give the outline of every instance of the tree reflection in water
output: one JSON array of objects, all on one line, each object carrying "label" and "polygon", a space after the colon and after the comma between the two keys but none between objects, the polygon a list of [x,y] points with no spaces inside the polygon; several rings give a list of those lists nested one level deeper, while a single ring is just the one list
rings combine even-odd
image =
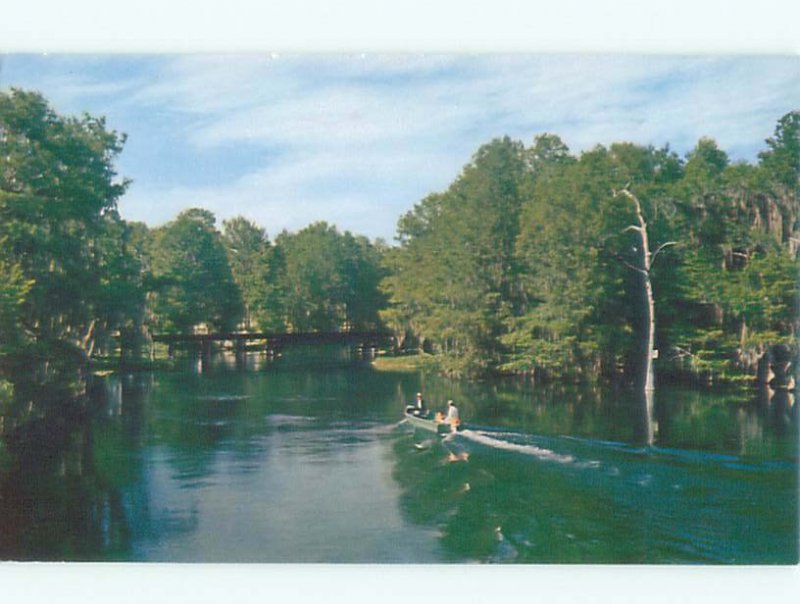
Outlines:
[{"label": "tree reflection in water", "polygon": [[[457,562],[615,563],[704,562],[785,563],[797,558],[797,410],[790,397],[773,396],[767,403],[749,402],[741,393],[661,387],[651,406],[641,404],[628,392],[600,387],[543,386],[519,380],[467,382],[410,374],[377,373],[367,368],[268,368],[243,372],[234,366],[212,366],[204,374],[182,371],[109,377],[95,381],[74,421],[30,422],[11,439],[12,455],[0,472],[0,557],[7,559],[70,560],[210,560],[363,561],[434,560]],[[450,440],[392,429],[413,393],[422,390],[434,410],[450,398],[457,400],[469,431]]]}]

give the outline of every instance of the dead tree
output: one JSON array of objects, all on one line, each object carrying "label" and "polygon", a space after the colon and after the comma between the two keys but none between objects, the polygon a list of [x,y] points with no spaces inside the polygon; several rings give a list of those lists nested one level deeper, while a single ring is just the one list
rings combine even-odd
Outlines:
[{"label": "dead tree", "polygon": [[645,393],[652,392],[655,388],[653,365],[653,360],[656,356],[655,347],[655,305],[650,273],[654,260],[661,251],[667,247],[678,243],[673,241],[663,243],[651,254],[646,221],[643,215],[640,201],[629,189],[629,185],[618,191],[613,191],[614,197],[621,195],[631,200],[635,206],[636,216],[638,224],[631,225],[625,228],[622,232],[634,231],[639,234],[641,242],[640,267],[633,265],[623,260],[626,266],[642,275],[646,308],[646,332],[644,338],[644,350],[643,377],[641,381]]}]

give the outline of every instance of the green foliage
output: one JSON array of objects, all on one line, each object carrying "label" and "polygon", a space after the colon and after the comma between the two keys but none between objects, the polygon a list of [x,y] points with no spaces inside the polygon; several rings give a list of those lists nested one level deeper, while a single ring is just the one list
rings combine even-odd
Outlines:
[{"label": "green foliage", "polygon": [[401,247],[386,256],[390,275],[382,284],[391,301],[382,317],[403,337],[408,335],[444,354],[442,365],[453,374],[477,373],[487,368],[499,358],[501,345],[497,337],[502,333],[504,320],[512,314],[517,295],[514,244],[519,228],[518,218],[531,169],[523,145],[506,138],[496,140],[480,148],[458,178],[445,193],[429,196],[401,219],[398,228]]},{"label": "green foliage", "polygon": [[282,318],[282,297],[278,282],[280,278],[280,259],[275,249],[271,246],[265,230],[243,217],[237,217],[223,221],[223,241],[227,254],[234,280],[241,293],[245,311],[245,328],[250,329],[255,327],[263,331],[280,331],[283,327]]},{"label": "green foliage", "polygon": [[274,269],[278,279],[286,327],[294,331],[344,331],[376,328],[379,324],[378,311],[383,305],[383,296],[377,287],[384,274],[381,261],[382,251],[363,237],[353,235],[348,232],[343,233],[324,222],[317,222],[294,234],[283,232],[275,239],[279,265]]},{"label": "green foliage", "polygon": [[50,380],[58,367],[81,364],[91,355],[97,342],[104,342],[139,309],[133,308],[141,297],[135,290],[136,263],[124,248],[125,227],[116,212],[116,203],[127,187],[127,182],[118,178],[113,165],[126,137],[106,128],[104,120],[89,116],[63,117],[55,113],[40,94],[12,89],[9,93],[0,93],[0,269],[4,283],[1,289],[3,322],[13,315],[15,326],[4,330],[5,367],[15,366],[13,379],[30,378],[40,382]]},{"label": "green foliage", "polygon": [[636,224],[634,207],[629,200],[614,195],[614,191],[627,185],[634,187],[647,212],[658,217],[647,229],[662,238],[661,222],[670,205],[664,197],[663,190],[683,173],[679,161],[667,150],[622,143],[587,151],[572,162],[552,168],[549,178],[538,179],[523,209],[521,229],[516,248],[521,268],[520,285],[526,294],[526,303],[519,314],[510,320],[503,341],[512,348],[504,370],[538,370],[557,375],[611,374],[633,365],[632,353],[644,319],[639,301],[640,275],[627,267],[639,265],[638,241],[627,228]]},{"label": "green foliage", "polygon": [[14,355],[27,344],[27,336],[21,324],[22,308],[25,298],[34,283],[30,280],[26,280],[19,265],[10,265],[1,256],[5,241],[0,240],[0,417],[5,416],[12,403],[14,388],[12,383],[2,378],[13,373]]},{"label": "green foliage", "polygon": [[796,345],[799,311],[797,301],[797,291],[800,262],[785,250],[779,248],[763,252],[754,251],[746,257],[742,251],[734,266],[726,268],[723,254],[694,251],[686,255],[682,268],[683,298],[691,313],[687,320],[675,326],[673,337],[675,344],[682,352],[691,354],[691,369],[699,371],[724,370],[730,373],[738,367],[752,372],[758,359],[769,346],[780,344]]},{"label": "green foliage", "polygon": [[399,246],[385,255],[389,274],[381,285],[391,301],[381,316],[399,336],[418,340],[424,348],[442,353],[442,366],[456,373],[475,373],[489,369],[562,375],[631,374],[646,321],[642,293],[641,258],[635,207],[618,191],[628,186],[640,201],[655,262],[649,271],[655,295],[657,348],[663,350],[659,366],[713,373],[753,372],[759,357],[774,344],[789,344],[796,353],[798,252],[800,213],[797,202],[798,112],[782,117],[758,165],[734,164],[712,139],[702,138],[684,161],[668,149],[618,143],[572,156],[557,136],[541,134],[530,148],[504,138],[484,146],[447,191],[427,196],[397,223]]},{"label": "green foliage", "polygon": [[212,213],[199,209],[186,210],[166,226],[155,229],[122,221],[115,208],[128,183],[116,176],[114,162],[126,139],[96,117],[59,117],[40,94],[15,90],[0,94],[0,380],[5,398],[21,373],[46,382],[48,372],[67,371],[98,351],[107,354],[140,339],[143,330],[188,332],[203,325],[213,330],[234,330],[243,317],[245,329],[307,331],[372,329],[386,324],[402,343],[436,353],[437,364],[448,373],[470,376],[495,369],[575,376],[631,373],[646,319],[642,297],[642,258],[635,206],[621,190],[635,191],[653,252],[666,243],[677,244],[660,251],[648,274],[654,289],[660,366],[720,374],[751,372],[768,347],[783,343],[797,354],[800,206],[797,202],[800,161],[800,113],[792,111],[780,119],[756,165],[734,164],[714,140],[703,138],[683,160],[669,149],[617,143],[575,155],[553,134],[538,135],[529,147],[505,137],[482,145],[447,190],[429,195],[398,220],[397,247],[388,248],[319,221],[294,234],[283,232],[271,244],[264,229],[240,216],[224,222],[220,235]]},{"label": "green foliage", "polygon": [[[11,265],[0,254],[0,363],[17,348],[21,346],[26,336],[21,321],[23,304],[34,282],[26,279],[22,270],[18,264]],[[0,240],[0,252],[5,249],[5,240]]]},{"label": "green foliage", "polygon": [[152,327],[159,331],[189,333],[196,327],[204,325],[211,330],[229,331],[235,328],[243,314],[240,291],[235,282],[221,236],[215,227],[215,218],[210,211],[198,209],[190,209],[181,213],[175,220],[160,228],[152,231],[148,249],[153,291],[149,301],[152,317]]},{"label": "green foliage", "polygon": [[760,153],[759,158],[764,169],[770,173],[774,180],[791,190],[797,191],[800,172],[800,111],[792,111],[781,118],[776,127],[774,135],[766,140],[769,149]]},{"label": "green foliage", "polygon": [[703,137],[692,151],[688,155],[686,165],[686,178],[692,180],[709,179],[720,175],[730,163],[727,154],[719,148],[716,142],[712,139]]}]

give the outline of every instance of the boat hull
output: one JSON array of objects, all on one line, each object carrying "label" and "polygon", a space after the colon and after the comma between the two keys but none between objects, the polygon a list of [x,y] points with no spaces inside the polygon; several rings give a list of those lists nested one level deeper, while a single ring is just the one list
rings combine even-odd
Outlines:
[{"label": "boat hull", "polygon": [[405,416],[408,423],[417,428],[418,428],[439,434],[448,434],[461,428],[458,426],[454,428],[451,424],[443,422],[438,422],[433,419],[420,417],[406,412]]}]

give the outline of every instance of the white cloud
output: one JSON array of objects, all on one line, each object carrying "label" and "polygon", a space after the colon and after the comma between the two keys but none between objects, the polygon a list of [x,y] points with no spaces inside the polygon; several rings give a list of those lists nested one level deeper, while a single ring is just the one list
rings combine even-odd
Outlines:
[{"label": "white cloud", "polygon": [[362,152],[339,156],[328,154],[289,155],[265,168],[248,173],[231,184],[198,187],[180,186],[163,189],[134,185],[121,203],[122,214],[133,220],[141,220],[153,225],[171,220],[182,210],[189,207],[204,207],[214,212],[220,222],[235,215],[242,215],[263,225],[272,236],[284,229],[295,231],[314,221],[324,220],[337,225],[340,229],[389,240],[393,238],[396,221],[400,214],[430,190],[444,187],[466,158],[457,159],[438,154],[410,152],[406,149],[396,149],[389,163],[372,148]]},{"label": "white cloud", "polygon": [[[695,139],[704,133],[740,145],[753,144],[753,129],[741,125],[773,123],[800,91],[796,61],[761,58],[700,58],[557,55],[550,56],[452,57],[282,58],[239,56],[179,58],[167,68],[160,82],[142,92],[140,98],[175,104],[200,117],[190,139],[201,148],[247,141],[323,153],[339,153],[341,145],[394,144],[421,138],[427,141],[462,139],[477,129],[482,136],[521,135],[528,139],[537,132],[519,132],[533,124],[576,140],[578,149],[622,139],[668,142],[677,130]],[[758,132],[759,140],[770,132]]]},{"label": "white cloud", "polygon": [[[621,140],[658,145],[667,143],[683,154],[703,135],[713,136],[736,159],[752,159],[782,114],[794,108],[800,95],[799,61],[790,57],[702,57],[599,55],[485,55],[275,56],[265,55],[203,55],[148,58],[147,69],[117,77],[71,70],[68,75],[53,75],[45,87],[75,102],[91,96],[128,113],[125,128],[141,149],[157,127],[146,127],[156,115],[176,116],[170,135],[185,144],[175,157],[190,167],[196,154],[218,159],[220,177],[231,182],[201,186],[193,183],[190,168],[181,176],[156,182],[147,170],[127,174],[136,182],[121,205],[124,215],[153,223],[168,220],[184,207],[204,205],[223,218],[240,212],[262,223],[272,233],[284,228],[297,229],[315,219],[325,219],[345,228],[371,235],[391,236],[398,217],[426,193],[446,187],[481,143],[506,134],[529,143],[538,132],[558,133],[575,152]],[[238,169],[233,149],[265,150],[262,164]]]},{"label": "white cloud", "polygon": [[751,152],[769,132],[799,87],[791,62],[764,59],[589,56],[571,56],[307,58],[180,58],[166,70],[171,76],[146,92],[149,98],[180,105],[201,117],[190,138],[198,148],[213,149],[248,142],[282,149],[282,158],[240,179],[232,188],[188,189],[181,187],[166,192],[167,207],[201,202],[223,217],[240,211],[273,230],[300,228],[313,219],[325,219],[352,230],[389,237],[399,215],[428,191],[444,188],[479,145],[493,137],[508,134],[529,142],[535,134],[545,130],[559,134],[577,151],[621,140],[660,145],[668,142],[684,153],[703,135],[715,136],[723,146]]}]

